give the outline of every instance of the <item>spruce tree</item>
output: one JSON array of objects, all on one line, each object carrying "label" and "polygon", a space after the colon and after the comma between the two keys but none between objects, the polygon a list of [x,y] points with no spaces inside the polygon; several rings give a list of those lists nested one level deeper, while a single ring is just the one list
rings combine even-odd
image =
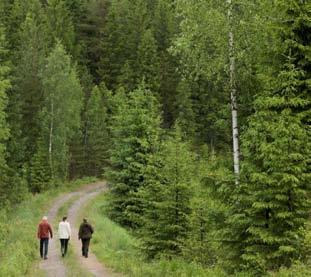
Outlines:
[{"label": "spruce tree", "polygon": [[[41,124],[41,130],[40,135],[42,139],[43,146],[38,148],[38,152],[43,151],[44,153],[37,153],[36,157],[49,157],[45,162],[49,167],[50,171],[49,174],[53,180],[64,180],[67,176],[69,158],[68,147],[70,141],[80,126],[80,114],[82,106],[82,89],[79,82],[75,68],[71,63],[70,58],[66,53],[62,45],[58,42],[57,44],[47,59],[45,69],[42,73],[42,82],[44,93],[44,103],[40,114]],[[37,170],[33,168],[32,171],[34,172]]]},{"label": "spruce tree", "polygon": [[15,204],[20,202],[23,198],[27,190],[25,183],[18,177],[17,173],[9,168],[6,161],[7,157],[6,148],[6,144],[9,137],[9,127],[7,121],[6,106],[7,108],[7,96],[6,92],[10,89],[11,85],[9,77],[9,73],[10,69],[8,61],[8,53],[6,49],[4,28],[0,25],[0,173],[0,208],[4,207],[8,204]]},{"label": "spruce tree", "polygon": [[155,93],[159,93],[158,92],[160,84],[160,73],[159,60],[157,50],[157,46],[156,41],[151,30],[147,29],[143,34],[140,43],[138,47],[137,60],[137,66],[138,70],[137,75],[138,80],[144,80],[147,85],[149,89]]},{"label": "spruce tree", "polygon": [[127,98],[122,90],[116,95],[115,103],[118,103],[118,108],[113,118],[113,125],[112,129],[113,141],[111,152],[111,168],[108,174],[108,179],[111,183],[110,198],[110,217],[117,222],[124,226],[135,227],[137,223],[136,214],[140,212],[140,203],[135,194],[140,187],[144,185],[144,172],[150,157],[157,149],[160,131],[160,118],[158,102],[151,92],[142,85],[139,88],[130,93]]},{"label": "spruce tree", "polygon": [[49,0],[46,9],[47,20],[49,28],[49,32],[52,42],[52,46],[58,40],[60,40],[67,52],[71,54],[74,58],[78,57],[79,53],[79,46],[76,40],[76,36],[73,21],[70,12],[67,7],[65,2],[61,0]]},{"label": "spruce tree", "polygon": [[108,150],[110,145],[110,141],[108,128],[107,109],[107,103],[104,102],[104,95],[107,89],[102,85],[101,87],[95,86],[93,89],[90,97],[87,104],[86,113],[85,155],[86,174],[90,176],[101,176],[104,171],[104,167],[107,167],[108,155]]},{"label": "spruce tree", "polygon": [[310,22],[311,16],[310,3],[306,1],[290,0],[292,1],[279,1],[277,7],[282,19],[277,27],[277,33],[280,43],[272,54],[277,58],[272,69],[266,71],[267,90],[257,97],[255,104],[255,113],[249,120],[249,127],[243,138],[243,155],[245,160],[243,165],[241,184],[237,189],[235,205],[235,213],[229,221],[230,232],[235,234],[234,240],[239,241],[236,253],[239,262],[260,272],[290,265],[294,261],[301,258],[306,220],[309,216],[310,206],[309,194],[310,174],[310,130],[308,126],[310,122],[310,108],[311,104],[310,89],[311,40],[309,34],[311,30]]},{"label": "spruce tree", "polygon": [[192,196],[195,162],[195,156],[190,150],[188,143],[182,141],[179,127],[173,135],[163,142],[161,149],[150,158],[150,161],[145,171],[145,185],[140,189],[138,194],[141,200],[143,209],[140,217],[141,225],[139,232],[142,242],[142,246],[147,255],[151,258],[162,255],[172,257],[176,255],[181,255],[183,249],[189,232],[189,218],[191,212],[190,201]]},{"label": "spruce tree", "polygon": [[10,166],[18,170],[24,166],[28,166],[29,161],[36,151],[36,142],[38,133],[40,128],[38,114],[42,107],[43,97],[43,93],[41,81],[39,75],[43,68],[48,48],[48,38],[46,35],[46,19],[42,11],[41,3],[36,3],[31,7],[31,11],[27,15],[25,20],[22,24],[19,33],[20,44],[14,57],[15,68],[14,77],[13,88],[10,96],[9,119],[12,126],[11,131],[13,139],[9,144],[10,160],[9,159]]}]

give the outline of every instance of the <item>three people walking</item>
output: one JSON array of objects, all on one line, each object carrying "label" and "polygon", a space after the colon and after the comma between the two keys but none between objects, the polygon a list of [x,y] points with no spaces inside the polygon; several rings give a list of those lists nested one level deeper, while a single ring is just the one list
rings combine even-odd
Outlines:
[{"label": "three people walking", "polygon": [[[40,240],[40,254],[41,258],[47,259],[49,240],[53,238],[53,233],[51,225],[48,223],[47,216],[43,216],[42,220],[38,226],[37,236]],[[94,232],[92,225],[88,222],[86,218],[84,218],[80,226],[79,231],[78,237],[82,242],[82,255],[86,258],[88,257],[89,247],[90,241]],[[71,235],[71,228],[66,216],[65,216],[59,224],[58,229],[58,233],[60,241],[61,247],[61,254],[63,258],[66,255],[68,247],[68,243],[70,239]]]},{"label": "three people walking", "polygon": [[46,216],[43,216],[42,220],[39,225],[38,227],[37,236],[39,240],[40,238],[40,257],[46,259],[47,259],[48,250],[49,238],[53,239],[53,232],[50,224],[49,224]]},{"label": "three people walking", "polygon": [[88,256],[88,252],[89,248],[90,240],[94,231],[94,230],[90,223],[89,224],[86,218],[84,218],[83,221],[80,226],[78,235],[79,241],[81,238],[82,244],[82,254],[86,259]]},{"label": "three people walking", "polygon": [[71,236],[71,230],[69,222],[67,221],[67,217],[65,216],[59,224],[58,231],[60,241],[61,245],[61,253],[63,258],[66,255],[68,247],[68,243]]}]

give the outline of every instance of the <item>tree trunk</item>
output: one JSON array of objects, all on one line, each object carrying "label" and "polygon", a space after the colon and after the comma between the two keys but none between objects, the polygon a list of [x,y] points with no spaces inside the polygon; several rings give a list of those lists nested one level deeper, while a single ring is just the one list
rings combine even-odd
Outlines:
[{"label": "tree trunk", "polygon": [[54,170],[53,170],[52,153],[52,142],[53,138],[54,118],[54,104],[52,99],[51,104],[51,118],[50,125],[49,142],[49,161],[50,165],[51,175],[52,179],[54,176],[53,177]]},{"label": "tree trunk", "polygon": [[228,14],[229,32],[228,36],[229,50],[229,63],[230,83],[229,81],[230,86],[231,104],[232,122],[232,126],[233,148],[233,152],[234,172],[236,176],[236,183],[238,183],[239,167],[239,143],[238,122],[238,118],[237,114],[238,110],[237,103],[237,93],[235,79],[235,60],[234,45],[233,22],[232,17],[233,9],[232,0],[227,0],[228,8]]}]

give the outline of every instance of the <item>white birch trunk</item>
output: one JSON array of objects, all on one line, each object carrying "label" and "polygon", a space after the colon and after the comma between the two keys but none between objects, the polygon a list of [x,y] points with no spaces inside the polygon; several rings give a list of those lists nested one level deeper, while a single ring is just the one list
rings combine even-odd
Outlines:
[{"label": "white birch trunk", "polygon": [[52,156],[52,152],[53,136],[54,120],[54,103],[52,98],[51,103],[51,119],[50,124],[49,141],[49,160],[51,172],[52,179],[53,178],[53,174],[54,170],[53,171]]},{"label": "white birch trunk", "polygon": [[238,110],[237,103],[237,92],[235,82],[235,64],[234,41],[233,27],[232,18],[232,11],[233,13],[232,4],[232,0],[227,0],[228,8],[228,14],[229,32],[228,36],[229,48],[229,59],[230,67],[229,65],[230,77],[230,86],[231,102],[232,122],[232,126],[233,148],[233,152],[234,172],[236,176],[236,183],[238,183],[238,177],[240,169],[239,168],[240,159],[239,158],[240,154],[239,153],[239,141],[238,122],[238,118],[237,114]]}]

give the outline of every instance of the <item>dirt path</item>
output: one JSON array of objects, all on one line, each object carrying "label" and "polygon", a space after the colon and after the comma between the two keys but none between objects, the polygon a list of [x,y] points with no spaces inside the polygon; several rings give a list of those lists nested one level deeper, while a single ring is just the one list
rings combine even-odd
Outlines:
[{"label": "dirt path", "polygon": [[78,239],[78,232],[77,227],[80,222],[78,222],[79,218],[79,212],[88,201],[89,201],[104,190],[105,190],[105,186],[101,186],[95,191],[85,194],[80,198],[76,201],[74,203],[70,208],[68,212],[68,218],[70,218],[72,223],[72,237],[71,242],[75,250],[79,264],[86,269],[95,276],[106,277],[112,276],[112,273],[102,264],[98,261],[96,257],[92,252],[92,241],[90,247],[88,258],[82,257],[81,250],[81,243]]},{"label": "dirt path", "polygon": [[[39,264],[39,268],[45,272],[47,277],[53,277],[55,276],[62,277],[66,276],[66,269],[63,263],[60,258],[59,251],[57,236],[55,227],[53,231],[54,238],[49,240],[49,245],[48,260],[42,260]],[[65,195],[60,196],[54,203],[50,209],[47,214],[49,223],[53,223],[56,218],[57,212],[62,205],[73,197],[80,193],[78,192],[73,192]]]},{"label": "dirt path", "polygon": [[[56,220],[58,210],[68,201],[73,198],[81,195],[72,205],[68,213],[68,217],[72,223],[72,242],[76,253],[80,253],[80,243],[77,237],[77,230],[74,225],[78,219],[78,213],[81,207],[89,200],[94,197],[105,189],[105,183],[96,183],[84,187],[79,191],[68,193],[57,198],[47,214],[49,222],[52,223]],[[49,245],[48,260],[41,260],[39,264],[39,268],[44,271],[46,276],[51,277],[63,277],[67,276],[65,266],[60,255],[59,243],[57,235],[57,230],[54,225],[54,238],[49,240]],[[78,258],[79,263],[95,276],[107,277],[111,275],[107,269],[100,263],[98,261],[94,254],[90,253],[88,259],[80,257]]]}]

